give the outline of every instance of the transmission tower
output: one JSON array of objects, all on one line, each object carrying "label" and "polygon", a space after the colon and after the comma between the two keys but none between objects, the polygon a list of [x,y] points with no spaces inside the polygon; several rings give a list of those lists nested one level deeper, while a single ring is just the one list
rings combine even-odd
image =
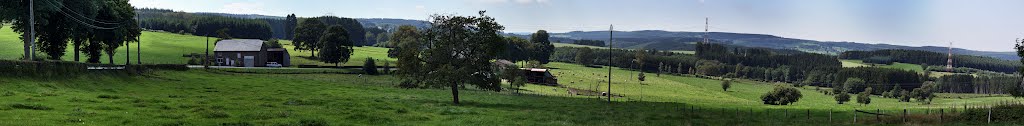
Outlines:
[{"label": "transmission tower", "polygon": [[948,49],[948,53],[946,69],[947,72],[953,72],[953,62],[952,55],[953,57],[952,52],[952,42],[950,42]]}]

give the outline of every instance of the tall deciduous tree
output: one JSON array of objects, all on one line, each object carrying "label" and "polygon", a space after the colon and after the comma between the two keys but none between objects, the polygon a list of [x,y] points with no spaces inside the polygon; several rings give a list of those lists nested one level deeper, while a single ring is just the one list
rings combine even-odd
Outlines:
[{"label": "tall deciduous tree", "polygon": [[121,21],[122,24],[113,29],[107,30],[96,30],[90,41],[99,41],[95,44],[100,44],[100,48],[106,53],[110,64],[113,64],[113,56],[117,48],[124,45],[127,42],[137,42],[138,38],[141,34],[141,30],[136,23],[134,16],[134,8],[129,4],[127,0],[113,0],[109,1],[104,1],[104,6],[100,7],[96,19],[104,21]]},{"label": "tall deciduous tree", "polygon": [[[496,75],[496,71],[491,62],[503,51],[505,42],[502,36],[498,34],[505,28],[497,23],[494,18],[485,15],[484,11],[480,11],[478,16],[431,15],[431,21],[432,27],[424,33],[426,42],[419,58],[413,59],[400,59],[404,60],[421,60],[424,67],[414,74],[420,74],[423,83],[430,87],[446,87],[451,88],[454,104],[459,104],[459,97],[458,90],[465,85],[469,84],[481,89],[495,91],[501,90],[499,77]],[[414,50],[403,47],[401,53]],[[400,56],[400,58],[411,58],[413,57]]]},{"label": "tall deciduous tree", "polygon": [[294,50],[301,50],[310,51],[311,57],[316,57],[315,52],[320,48],[317,47],[321,37],[324,35],[324,31],[326,27],[324,23],[319,20],[315,19],[307,19],[302,21],[299,25],[295,30],[295,34],[293,38]]},{"label": "tall deciduous tree", "polygon": [[[388,51],[390,56],[397,58],[396,66],[400,69],[397,70],[399,74],[417,82],[413,83],[421,83],[425,74],[419,72],[423,66],[422,59],[420,59],[422,50],[425,48],[422,40],[422,36],[419,31],[417,31],[416,27],[409,25],[404,25],[399,27],[398,31],[392,33],[388,43],[390,47],[396,47]],[[414,86],[413,84],[408,86]]]},{"label": "tall deciduous tree", "polygon": [[326,63],[334,63],[337,67],[339,63],[346,63],[350,58],[354,50],[353,49],[354,44],[348,37],[348,33],[344,27],[336,25],[329,27],[325,33],[320,39],[318,43],[320,50],[319,54],[320,54],[319,60]]},{"label": "tall deciduous tree", "polygon": [[533,53],[534,54],[533,59],[539,61],[543,64],[547,64],[550,60],[551,55],[554,51],[554,47],[552,43],[551,44],[549,39],[550,35],[544,30],[538,30],[537,32],[532,34],[530,38],[530,41],[535,45]]}]

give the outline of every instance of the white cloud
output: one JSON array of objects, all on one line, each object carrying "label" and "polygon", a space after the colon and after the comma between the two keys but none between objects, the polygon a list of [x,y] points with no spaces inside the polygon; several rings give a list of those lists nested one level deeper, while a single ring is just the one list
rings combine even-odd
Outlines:
[{"label": "white cloud", "polygon": [[230,3],[223,6],[219,11],[223,13],[244,14],[269,14],[266,12],[268,12],[265,8],[265,4],[261,3],[243,2],[236,2],[234,3]]}]

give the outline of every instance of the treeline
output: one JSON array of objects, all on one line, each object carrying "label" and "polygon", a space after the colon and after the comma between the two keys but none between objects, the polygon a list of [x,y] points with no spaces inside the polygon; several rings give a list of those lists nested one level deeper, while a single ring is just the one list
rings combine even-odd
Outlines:
[{"label": "treeline", "polygon": [[968,74],[956,74],[952,75],[948,75],[937,79],[940,91],[950,93],[970,93],[993,94],[999,94],[1008,93],[1006,89],[1016,88],[1020,81],[1019,76],[1002,75],[994,74],[980,74],[976,76]]},{"label": "treeline", "polygon": [[[862,60],[867,63],[890,64],[894,62],[917,64],[943,65],[947,64],[948,54],[934,52],[915,50],[891,49],[887,50],[865,51],[848,51],[840,54],[840,59],[855,59]],[[987,57],[963,55],[953,55],[953,63],[954,67],[965,67],[1007,73],[1017,72],[1017,69],[1021,67],[1020,63],[1012,61]]]},{"label": "treeline", "polygon": [[605,46],[605,41],[597,40],[575,40],[574,39],[573,44],[582,45],[586,45],[602,47]]},{"label": "treeline", "polygon": [[251,19],[233,18],[221,16],[211,15],[196,14],[160,9],[152,9],[144,8],[135,10],[139,13],[141,27],[145,29],[157,30],[182,34],[188,34],[200,36],[208,36],[213,37],[217,36],[219,30],[226,29],[225,33],[233,38],[258,39],[268,39],[273,38],[273,33],[270,25],[267,21],[258,19]]},{"label": "treeline", "polygon": [[922,86],[924,81],[922,75],[915,72],[906,70],[885,68],[869,67],[856,67],[854,68],[843,68],[837,72],[832,84],[841,84],[852,78],[862,79],[865,83],[862,85],[853,85],[849,86],[837,85],[830,85],[833,87],[850,87],[848,93],[859,93],[869,87],[873,89],[873,94],[880,94],[884,91],[889,91],[898,88],[905,90],[910,90]]}]

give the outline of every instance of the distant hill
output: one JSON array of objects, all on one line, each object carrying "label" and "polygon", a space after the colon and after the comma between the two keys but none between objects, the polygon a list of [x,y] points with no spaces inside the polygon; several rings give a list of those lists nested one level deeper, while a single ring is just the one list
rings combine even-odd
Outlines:
[{"label": "distant hill", "polygon": [[[707,34],[716,43],[752,47],[760,47],[778,49],[789,49],[815,53],[830,54],[834,55],[847,51],[869,51],[887,49],[899,49],[918,50],[945,53],[948,51],[948,47],[941,47],[929,46],[919,47],[884,44],[870,44],[850,42],[830,42],[810,40],[787,38],[772,35],[739,33],[711,32]],[[640,31],[614,31],[615,41],[614,46],[632,48],[650,48],[662,50],[688,50],[692,49],[692,43],[702,40],[703,32],[683,32],[652,30],[644,30]],[[554,39],[581,39],[604,40],[608,40],[608,31],[574,31],[565,33],[553,33]],[[1008,60],[1016,60],[1020,58],[1013,52],[1002,52],[980,51],[957,48],[953,48],[953,54],[982,56]]]},{"label": "distant hill", "polygon": [[[772,35],[739,33],[715,32],[709,32],[709,37],[716,43],[741,46],[796,50],[807,52],[838,55],[837,54],[848,51],[869,51],[887,49],[899,49],[918,50],[944,53],[948,52],[948,47],[941,47],[929,46],[919,47],[885,44],[871,44],[851,42],[832,42],[787,38]],[[693,50],[693,43],[702,40],[703,32],[687,32],[652,30],[642,30],[640,31],[614,31],[615,41],[612,45],[616,47],[653,49],[664,50]],[[392,31],[400,25],[411,25],[422,29],[429,28],[429,22],[420,20],[381,18],[355,18],[366,27],[372,27]],[[574,31],[565,33],[552,33],[551,41],[556,42],[570,43],[575,40],[585,39],[594,40],[608,40],[608,31]],[[953,48],[953,54],[981,56],[990,57],[1007,60],[1016,60],[1021,59],[1013,52],[1003,52],[981,51],[958,48]],[[261,19],[284,19],[284,17],[252,14],[234,14],[201,12],[196,14],[215,15],[238,18]],[[507,33],[504,35],[529,38],[529,34],[520,34]]]},{"label": "distant hill", "polygon": [[[406,25],[411,25],[423,29],[430,27],[430,22],[419,20],[404,19],[384,18],[354,18],[357,20],[365,27],[372,28],[380,28],[385,30],[392,31],[399,26]],[[253,14],[238,14],[216,13],[203,12],[199,12],[195,14],[212,15],[230,17],[236,18],[257,19],[271,19],[284,20],[286,17],[278,16],[273,16]]]}]

